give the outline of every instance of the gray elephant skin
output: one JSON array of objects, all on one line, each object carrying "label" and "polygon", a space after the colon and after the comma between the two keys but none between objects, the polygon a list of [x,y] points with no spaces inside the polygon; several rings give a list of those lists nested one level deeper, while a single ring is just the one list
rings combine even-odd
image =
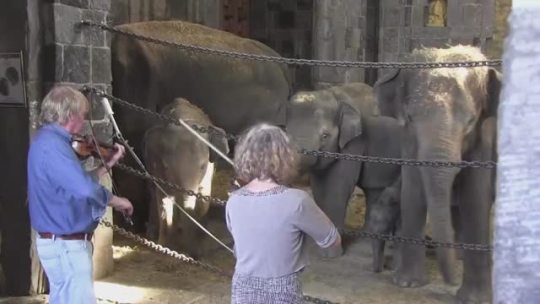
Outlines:
[{"label": "gray elephant skin", "polygon": [[[145,134],[143,142],[145,159],[148,171],[153,175],[166,180],[188,190],[205,195],[210,195],[213,166],[208,167],[220,157],[204,143],[195,137],[187,128],[170,123],[163,123],[150,128]],[[180,250],[194,256],[198,256],[202,253],[201,242],[203,237],[202,230],[198,227],[175,206],[163,203],[164,194],[152,184],[150,184],[152,203],[148,232],[152,238],[157,238],[159,243],[175,250]],[[229,151],[228,144],[223,130],[214,126],[206,115],[201,110],[184,99],[178,98],[163,108],[161,113],[177,119],[181,119],[188,123],[212,129],[212,132],[200,134],[218,149],[225,154]],[[209,206],[209,202],[202,201],[177,190],[165,187],[166,193],[174,197],[176,202],[194,218],[204,224]]]},{"label": "gray elephant skin", "polygon": [[[111,46],[113,87],[113,95],[153,111],[160,111],[165,104],[178,97],[185,98],[205,112],[216,126],[223,128],[226,132],[236,134],[258,121],[265,121],[280,125],[284,125],[285,115],[285,105],[290,93],[290,87],[286,65],[261,61],[238,59],[155,44],[120,35],[114,35]],[[152,21],[120,25],[118,29],[131,33],[169,41],[222,50],[270,56],[279,56],[275,51],[259,42],[200,25],[181,21]],[[121,130],[131,145],[140,156],[142,135],[155,123],[155,118],[115,104],[115,116]],[[115,174],[120,193],[127,196],[133,203],[135,208],[134,221],[139,231],[144,229],[147,195],[142,190],[140,179],[116,169]],[[127,156],[126,163],[136,166]]]},{"label": "gray elephant skin", "polygon": [[[316,91],[301,91],[291,96],[287,109],[286,130],[296,144],[303,149],[361,155],[369,155],[385,157],[400,157],[401,149],[401,127],[394,118],[379,116],[372,87],[363,83],[350,83]],[[375,203],[384,189],[394,183],[400,174],[400,166],[333,159],[303,155],[300,162],[301,172],[309,172],[311,186],[315,201],[339,229],[343,229],[347,205],[355,186],[362,188],[366,196],[368,218],[371,206]],[[342,248],[331,250],[323,250],[323,255],[327,257],[336,257],[342,253]]]},{"label": "gray elephant skin", "polygon": [[[411,70],[394,70],[381,77],[374,86],[382,115],[394,116],[405,125],[402,158],[426,160],[456,161],[469,160],[495,160],[496,118],[501,82],[500,74],[492,68],[480,67],[476,68],[454,68]],[[450,205],[455,204],[459,209],[461,241],[466,243],[489,244],[489,215],[494,193],[494,169],[413,167],[407,166],[402,168],[401,229],[403,237],[422,238],[428,213],[430,220],[433,240],[443,242],[455,242]],[[462,284],[456,295],[459,301],[470,303],[491,302],[491,258],[489,252],[464,250]],[[426,283],[425,248],[414,245],[402,244],[401,263],[394,276],[394,283],[403,287],[416,287]],[[443,49],[427,48],[415,50],[408,59],[413,62],[442,62],[487,60],[478,48],[461,45]],[[436,249],[439,268],[446,283],[456,283],[455,250],[440,247]]]},{"label": "gray elephant skin", "polygon": [[[399,234],[400,224],[400,208],[401,186],[401,177],[399,177],[393,184],[385,188],[378,198],[376,202],[371,205],[369,212],[366,217],[366,231],[373,233],[387,235],[394,235]],[[375,272],[382,272],[384,265],[384,257],[385,241],[381,240],[372,240],[372,270]],[[401,259],[399,253],[399,244],[394,244],[393,257],[393,269],[397,268]]]}]

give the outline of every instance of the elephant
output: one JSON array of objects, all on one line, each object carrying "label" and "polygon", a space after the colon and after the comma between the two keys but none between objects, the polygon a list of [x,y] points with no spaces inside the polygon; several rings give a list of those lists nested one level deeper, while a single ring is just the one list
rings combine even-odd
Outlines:
[{"label": "elephant", "polygon": [[[185,98],[205,112],[215,125],[223,129],[228,133],[237,134],[257,122],[263,121],[283,126],[285,119],[285,108],[291,87],[288,71],[286,65],[266,61],[242,60],[146,42],[122,35],[114,35],[111,43],[112,85],[113,95],[134,104],[153,111],[160,111],[165,104],[177,97]],[[129,33],[180,43],[228,51],[279,57],[278,53],[260,42],[201,25],[182,21],[150,21],[120,25],[116,28]],[[115,107],[115,115],[120,129],[136,153],[140,153],[143,134],[156,122],[153,118],[124,107]],[[142,189],[140,180],[117,169],[115,174],[119,190],[131,200],[137,210],[134,216],[135,230],[141,230],[145,220],[147,194]],[[135,165],[128,157],[125,162]]]},{"label": "elephant", "polygon": [[[214,169],[213,164],[219,156],[186,128],[172,123],[163,123],[154,126],[145,132],[143,140],[143,151],[149,173],[188,190],[205,195],[211,195],[211,181]],[[161,201],[165,195],[153,183],[150,187],[153,206],[150,210],[150,222],[148,232],[150,237],[158,239],[158,243],[173,249],[185,251],[193,256],[200,256],[202,250],[200,244],[202,230],[170,203]],[[214,126],[202,110],[183,98],[178,98],[161,109],[161,113],[177,119],[181,119],[190,124],[211,128],[212,132],[200,134],[218,149],[226,155],[229,151],[228,143],[223,130]],[[174,189],[165,188],[169,195],[174,196],[176,202],[186,210],[193,218],[204,223],[209,207],[209,202],[200,200]]]},{"label": "elephant", "polygon": [[[381,114],[397,118],[404,125],[402,158],[456,162],[464,160],[496,160],[496,116],[501,86],[501,75],[496,69],[485,67],[470,68],[396,69],[384,74],[374,85]],[[442,242],[453,242],[455,237],[451,211],[451,205],[457,206],[459,211],[459,228],[461,241],[468,243],[488,244],[490,239],[489,233],[490,210],[494,196],[494,170],[473,168],[439,167],[416,167],[408,166],[402,168],[401,221],[401,234],[406,237],[421,238],[426,224],[426,217],[429,216],[433,239]],[[458,300],[468,303],[490,302],[491,298],[491,256],[486,252],[475,252],[467,250],[463,254],[463,276],[461,285],[457,293]],[[402,261],[393,278],[394,283],[403,287],[417,287],[427,283],[425,275],[425,249],[419,246],[403,244],[401,252]],[[446,48],[427,48],[415,49],[407,59],[413,62],[436,62],[479,61],[487,59],[477,47],[458,45]],[[436,248],[439,268],[446,283],[456,283],[455,266],[455,250],[446,248]]]},{"label": "elephant", "polygon": [[[373,155],[385,157],[399,157],[401,152],[401,127],[394,118],[379,116],[372,87],[363,83],[348,83],[316,91],[299,91],[291,97],[287,107],[286,130],[295,144],[304,149],[360,155]],[[339,229],[343,229],[347,205],[355,186],[362,188],[366,196],[367,214],[369,218],[370,209],[385,188],[392,185],[400,175],[400,167],[395,165],[357,162],[353,161],[332,159],[303,155],[300,160],[299,168],[302,173],[309,173],[312,192],[316,202]],[[323,250],[322,255],[330,258],[342,255],[342,247],[329,250]]]},{"label": "elephant", "polygon": [[[397,235],[400,227],[400,212],[401,182],[401,177],[397,178],[393,184],[385,188],[375,203],[371,205],[369,215],[366,220],[366,230],[372,233],[390,235]],[[372,270],[375,272],[380,272],[383,270],[384,262],[384,255],[385,241],[375,239],[371,241],[372,245],[372,252],[373,256],[372,263]],[[399,244],[394,244],[393,267],[395,269],[397,268],[401,260],[398,249]]]}]

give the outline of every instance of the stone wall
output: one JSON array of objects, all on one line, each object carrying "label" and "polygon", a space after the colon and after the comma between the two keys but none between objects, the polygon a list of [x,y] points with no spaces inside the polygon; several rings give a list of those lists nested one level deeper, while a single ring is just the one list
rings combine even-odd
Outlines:
[{"label": "stone wall", "polygon": [[540,130],[537,125],[540,118],[540,91],[537,86],[540,81],[540,49],[537,44],[540,39],[540,24],[537,19],[540,12],[540,2],[535,0],[514,0],[509,35],[505,42],[503,59],[504,83],[499,111],[498,158],[497,174],[498,178],[497,193],[497,200],[495,204],[495,217],[493,281],[493,303],[501,304],[512,303],[538,303],[540,298],[540,241],[539,235],[540,227],[540,178]]},{"label": "stone wall", "polygon": [[430,26],[428,21],[430,13],[429,3],[436,0],[400,0],[397,6],[395,0],[381,0],[381,19],[379,53],[379,61],[399,61],[414,49],[422,46],[427,47],[443,47],[448,44],[469,44],[479,46],[485,51],[492,41],[495,25],[495,0],[455,0],[438,2],[447,4],[446,13],[446,26]]},{"label": "stone wall", "polygon": [[[43,7],[44,41],[44,51],[43,55],[44,71],[43,79],[46,93],[53,85],[69,85],[79,89],[86,85],[91,85],[111,93],[111,59],[108,33],[96,29],[79,25],[80,20],[91,20],[97,22],[105,22],[110,8],[111,0],[57,0],[46,3]],[[112,272],[112,230],[101,227],[97,228],[94,239],[94,276],[100,278]],[[111,141],[112,126],[105,118],[105,113],[98,102],[92,102],[92,123],[96,135],[100,141]],[[112,221],[112,214],[109,209],[105,217],[108,221]],[[88,123],[85,133],[89,132]]]},{"label": "stone wall", "polygon": [[[366,57],[365,42],[367,22],[366,18],[367,8],[367,0],[335,0],[331,1],[319,0],[314,0],[313,49],[313,58],[321,60],[339,60],[364,61]],[[316,88],[322,88],[340,83],[362,81],[364,80],[364,73],[363,69],[349,68],[318,67],[313,69],[313,83]]]},{"label": "stone wall", "polygon": [[492,59],[498,59],[502,58],[503,50],[503,44],[508,32],[508,19],[512,6],[512,0],[496,0],[496,5],[495,9],[496,17],[496,25],[493,36],[493,40],[491,44],[487,50],[487,56]]},{"label": "stone wall", "polygon": [[156,20],[183,20],[201,24],[216,28],[220,28],[222,23],[221,17],[222,0],[113,0],[111,6],[111,20],[113,24],[120,24]]}]

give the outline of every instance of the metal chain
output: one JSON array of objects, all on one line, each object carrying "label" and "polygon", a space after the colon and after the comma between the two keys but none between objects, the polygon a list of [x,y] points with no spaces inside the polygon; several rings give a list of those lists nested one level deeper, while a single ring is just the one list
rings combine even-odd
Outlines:
[{"label": "metal chain", "polygon": [[[105,97],[113,102],[137,112],[147,115],[152,116],[163,121],[177,125],[182,127],[182,124],[178,120],[171,116],[158,113],[140,106],[134,104],[116,97],[112,95],[106,93],[96,88],[92,87],[85,86],[81,91],[92,91],[96,93],[99,97]],[[212,133],[222,137],[222,134],[211,127],[202,126],[194,124],[189,125],[196,131],[200,133]],[[235,140],[236,136],[227,133],[225,138]]]},{"label": "metal chain", "polygon": [[114,166],[131,174],[147,180],[153,181],[171,188],[186,194],[190,196],[194,196],[198,199],[202,201],[212,203],[221,206],[225,206],[226,202],[218,198],[207,196],[200,194],[188,189],[183,188],[177,185],[167,181],[161,178],[153,176],[142,171],[133,168],[121,163],[118,163]]},{"label": "metal chain", "polygon": [[105,302],[107,303],[120,304],[120,302],[113,300],[107,299],[96,297],[97,303],[99,304],[103,304]]},{"label": "metal chain", "polygon": [[332,302],[327,300],[323,300],[318,298],[306,295],[304,295],[303,298],[304,300],[312,303],[321,304],[339,304],[336,302]]},{"label": "metal chain", "polygon": [[[441,247],[481,251],[491,251],[492,247],[488,245],[461,243],[446,243],[429,240],[418,239],[401,237],[397,236],[382,234],[371,233],[362,231],[344,230],[340,232],[346,236],[367,238],[387,241],[391,241],[403,243],[407,243],[417,245],[421,245],[427,247]],[[193,191],[184,189],[179,186],[137,170],[123,164],[116,164],[117,167],[129,173],[149,180],[153,180],[157,182],[179,190],[191,195],[195,196],[200,199],[212,202],[221,206],[224,206],[227,202],[210,196],[204,196],[198,193],[194,193]]]},{"label": "metal chain", "polygon": [[141,237],[118,226],[112,223],[102,219],[100,222],[103,226],[111,228],[116,232],[122,235],[156,251],[157,252],[167,255],[186,263],[198,266],[214,273],[227,277],[231,277],[232,275],[212,265],[201,262],[194,259],[184,254],[179,253],[166,247]]},{"label": "metal chain", "polygon": [[440,161],[434,160],[430,161],[390,158],[347,154],[322,151],[313,151],[302,149],[300,151],[301,154],[319,157],[329,158],[354,161],[375,163],[390,164],[405,166],[439,167],[475,168],[480,168],[491,169],[496,167],[496,162],[492,161],[461,161],[457,162],[449,161]]},{"label": "metal chain", "polygon": [[[301,149],[298,151],[302,154],[318,157],[329,158],[339,160],[346,160],[364,162],[388,164],[411,166],[447,167],[468,168],[466,167],[491,169],[496,167],[496,162],[492,161],[462,161],[458,162],[442,161],[429,161],[388,158],[369,156],[345,154],[330,152]],[[95,88],[90,87],[86,87],[85,90],[92,90],[96,91],[98,95],[106,97],[115,103],[129,108],[137,112],[155,117],[177,125],[181,125],[177,120],[169,116],[158,113],[105,93]],[[211,128],[194,125],[191,126],[200,133],[216,132],[216,134],[222,135]],[[237,136],[230,134],[226,134],[227,139],[236,140]]]},{"label": "metal chain", "polygon": [[161,45],[178,48],[201,53],[219,55],[239,59],[244,59],[271,62],[282,63],[290,65],[322,66],[348,68],[378,68],[387,69],[391,68],[406,69],[447,68],[474,67],[489,67],[500,66],[503,60],[462,61],[464,62],[441,62],[435,63],[413,62],[408,63],[392,62],[366,62],[344,61],[320,60],[316,60],[289,58],[273,56],[261,55],[222,50],[181,43],[167,41],[137,34],[123,30],[117,28],[103,23],[98,23],[88,20],[80,21],[81,25],[96,27],[110,32],[127,36],[136,39]]},{"label": "metal chain", "polygon": [[465,243],[446,243],[425,239],[421,239],[409,238],[391,235],[383,234],[379,234],[362,231],[354,231],[349,230],[345,231],[341,231],[343,235],[354,237],[358,237],[379,240],[390,241],[428,247],[441,247],[459,249],[475,251],[483,251],[488,252],[492,251],[492,247],[488,245]]}]

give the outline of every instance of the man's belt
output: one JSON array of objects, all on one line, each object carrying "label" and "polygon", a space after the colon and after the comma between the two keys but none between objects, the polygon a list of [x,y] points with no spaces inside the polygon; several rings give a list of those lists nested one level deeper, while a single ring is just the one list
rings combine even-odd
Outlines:
[{"label": "man's belt", "polygon": [[45,232],[41,232],[39,233],[38,233],[41,238],[46,239],[51,239],[56,238],[64,240],[91,240],[93,233],[84,233],[64,234],[56,234]]}]

